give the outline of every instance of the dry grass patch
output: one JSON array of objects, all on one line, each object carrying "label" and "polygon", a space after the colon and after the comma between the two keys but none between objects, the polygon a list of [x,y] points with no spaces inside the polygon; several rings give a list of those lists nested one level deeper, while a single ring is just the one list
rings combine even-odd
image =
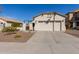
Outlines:
[{"label": "dry grass patch", "polygon": [[25,42],[31,38],[34,33],[32,32],[22,32],[18,31],[20,32],[12,32],[14,33],[4,32],[5,33],[1,32],[0,35],[1,38],[0,39],[0,42]]}]

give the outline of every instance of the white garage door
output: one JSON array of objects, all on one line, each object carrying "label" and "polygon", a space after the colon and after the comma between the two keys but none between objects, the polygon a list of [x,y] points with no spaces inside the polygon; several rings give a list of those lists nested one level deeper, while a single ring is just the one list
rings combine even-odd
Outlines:
[{"label": "white garage door", "polygon": [[35,26],[35,30],[38,31],[61,31],[61,23],[60,22],[56,22],[52,23],[52,22],[47,23],[43,22],[41,23],[37,23]]},{"label": "white garage door", "polygon": [[61,26],[60,22],[54,22],[54,31],[61,31]]},{"label": "white garage door", "polygon": [[49,23],[41,22],[35,25],[35,30],[40,31],[52,31],[52,23]]}]

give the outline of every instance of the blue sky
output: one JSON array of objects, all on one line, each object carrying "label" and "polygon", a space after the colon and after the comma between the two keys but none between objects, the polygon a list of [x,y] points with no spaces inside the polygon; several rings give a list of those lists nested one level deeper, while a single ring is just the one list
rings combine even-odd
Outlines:
[{"label": "blue sky", "polygon": [[13,18],[19,20],[23,21],[26,20],[24,21],[32,20],[32,17],[37,15],[43,12],[57,12],[62,14],[66,14],[68,12],[75,11],[73,10],[79,9],[79,5],[77,4],[5,4],[1,5],[2,7],[2,12],[0,14],[1,16]]}]

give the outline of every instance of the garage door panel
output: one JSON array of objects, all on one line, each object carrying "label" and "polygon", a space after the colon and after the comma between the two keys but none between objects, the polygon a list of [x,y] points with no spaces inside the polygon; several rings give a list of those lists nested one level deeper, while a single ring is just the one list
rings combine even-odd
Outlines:
[{"label": "garage door panel", "polygon": [[54,31],[60,31],[60,22],[54,22]]},{"label": "garage door panel", "polygon": [[54,22],[46,23],[42,22],[44,23],[37,23],[35,26],[35,30],[40,31],[60,31],[61,28],[59,27],[61,27],[60,24],[61,26],[60,22]]},{"label": "garage door panel", "polygon": [[37,24],[37,25],[35,29],[41,31],[52,31],[52,23],[41,23]]}]

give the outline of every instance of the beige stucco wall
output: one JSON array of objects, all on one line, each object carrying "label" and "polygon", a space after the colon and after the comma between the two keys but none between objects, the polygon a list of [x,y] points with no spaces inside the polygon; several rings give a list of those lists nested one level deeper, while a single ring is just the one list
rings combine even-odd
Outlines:
[{"label": "beige stucco wall", "polygon": [[[41,15],[37,17],[33,19],[35,20],[33,21],[35,24],[35,30],[38,31],[53,31],[53,22],[44,23],[46,22],[39,23],[38,21],[46,21],[50,18],[47,18],[51,16],[46,14],[42,16],[43,15]],[[56,14],[55,19],[57,21],[63,21],[62,24],[62,31],[65,31],[66,30],[65,25],[65,17],[59,16],[61,15]],[[54,22],[54,31],[59,31],[59,28],[58,30],[60,23]],[[52,14],[50,19],[51,21],[54,20],[54,15]],[[32,24],[30,24],[30,28],[32,29],[32,25],[31,27]]]},{"label": "beige stucco wall", "polygon": [[[0,32],[4,27],[3,23],[4,25],[5,23],[5,27],[9,27],[13,24],[11,23],[9,23],[1,19],[0,20]],[[25,30],[26,26],[24,25],[25,26],[19,27],[16,29]]]},{"label": "beige stucco wall", "polygon": [[3,24],[5,23],[6,25],[6,22],[0,19],[0,32],[3,28]]},{"label": "beige stucco wall", "polygon": [[74,13],[70,13],[69,16],[69,20],[72,20],[73,14]]},{"label": "beige stucco wall", "polygon": [[[34,19],[34,21],[38,20],[39,21],[47,21],[48,19],[53,20],[54,20],[54,15],[53,14],[49,15],[45,14],[45,15],[42,16],[42,15],[39,16]],[[61,16],[56,14],[55,19],[56,20],[64,20],[65,18]],[[52,18],[47,18],[50,17]]]},{"label": "beige stucco wall", "polygon": [[29,30],[33,30],[32,23],[33,22],[29,23]]},{"label": "beige stucco wall", "polygon": [[2,20],[1,18],[0,20],[0,32],[4,27],[3,23],[4,25],[5,23],[5,27],[10,27],[11,25],[11,23],[7,23],[7,22]]},{"label": "beige stucco wall", "polygon": [[5,27],[10,27],[12,23],[7,23],[6,22]]}]

